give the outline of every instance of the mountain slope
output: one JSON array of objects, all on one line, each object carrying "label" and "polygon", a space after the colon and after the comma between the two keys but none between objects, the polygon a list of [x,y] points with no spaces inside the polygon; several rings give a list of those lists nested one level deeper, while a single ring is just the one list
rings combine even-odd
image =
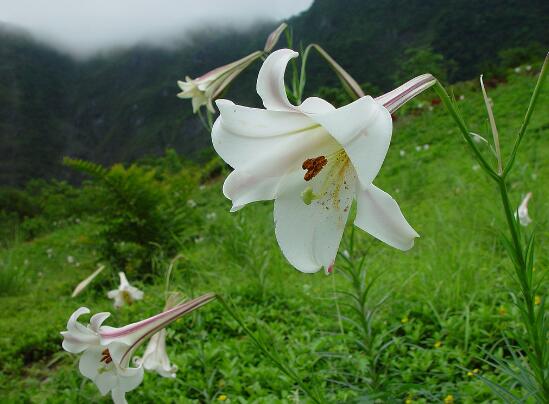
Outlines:
[{"label": "mountain slope", "polygon": [[[190,157],[209,145],[209,137],[191,111],[190,103],[176,99],[176,81],[187,75],[193,77],[261,48],[267,34],[274,27],[260,25],[245,33],[211,30],[195,34],[192,42],[170,51],[143,47],[106,55],[81,63],[36,43],[29,38],[0,30],[0,185],[19,185],[34,177],[67,177],[71,173],[59,164],[64,154],[108,164],[118,161],[128,161],[150,154],[158,154],[170,146]],[[407,49],[425,49],[441,57],[441,71],[447,71],[450,82],[470,78],[484,71],[496,71],[502,61],[498,54],[508,48],[549,48],[549,2],[542,0],[488,0],[481,2],[466,0],[452,0],[442,3],[432,0],[387,0],[374,2],[359,0],[316,0],[310,9],[289,21],[296,39],[295,48],[301,43],[318,42],[362,83],[368,83],[371,88],[389,89],[398,77],[407,77],[432,67],[418,63],[405,63],[410,58]],[[259,101],[254,91],[255,75],[259,66],[255,66],[236,80],[228,96],[247,105],[258,105]],[[311,58],[306,94],[312,94],[321,86],[338,84],[327,67],[316,56]],[[520,62],[530,54],[524,51],[515,58]],[[530,55],[537,61],[542,55],[541,50]]]}]

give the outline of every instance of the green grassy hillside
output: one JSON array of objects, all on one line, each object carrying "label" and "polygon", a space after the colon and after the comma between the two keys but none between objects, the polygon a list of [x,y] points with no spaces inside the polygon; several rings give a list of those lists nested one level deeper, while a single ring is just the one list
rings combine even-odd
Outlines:
[{"label": "green grassy hillside", "polygon": [[[342,318],[351,316],[345,294],[334,299],[334,290],[349,290],[350,286],[337,268],[344,262],[338,259],[334,276],[301,274],[292,268],[281,255],[274,238],[272,203],[259,203],[230,215],[230,203],[221,194],[222,178],[218,177],[191,191],[200,221],[198,236],[180,250],[183,257],[175,267],[172,285],[189,296],[212,290],[231,298],[251,328],[263,330],[274,346],[305,379],[323,389],[331,403],[376,396],[383,402],[434,403],[498,402],[478,376],[504,383],[506,378],[481,360],[486,349],[498,356],[507,356],[501,332],[515,327],[516,312],[507,291],[511,266],[505,255],[499,232],[504,228],[497,192],[479,171],[451,120],[442,106],[431,103],[435,93],[429,92],[398,116],[391,149],[376,184],[396,198],[408,220],[421,235],[412,251],[401,253],[356,230],[353,261],[365,254],[369,280],[379,275],[369,300],[372,305],[386,298],[373,319],[375,339],[369,354],[359,347],[356,331]],[[70,314],[80,306],[113,311],[110,325],[122,325],[162,310],[164,274],[171,256],[158,261],[154,283],[129,280],[145,291],[145,299],[115,312],[105,293],[116,286],[118,268],[108,268],[81,296],[70,298],[73,287],[95,269],[98,259],[96,236],[100,229],[95,220],[82,218],[82,222],[70,224],[28,242],[16,242],[0,251],[0,394],[7,403],[103,402],[95,386],[79,375],[75,356],[62,352],[60,335]],[[147,373],[143,386],[127,395],[129,402],[182,403],[200,402],[267,403],[309,402],[258,351],[216,301],[189,318],[176,322],[169,330],[168,353],[179,369],[177,380],[167,380]],[[538,229],[538,251],[547,251],[549,210],[549,91],[544,90],[518,158],[516,173],[511,179],[513,201],[516,205],[527,191],[534,192],[529,212],[535,223],[525,230]],[[490,89],[505,154],[510,152],[512,139],[520,125],[535,82],[533,73],[509,74],[508,83]],[[476,82],[457,85],[453,89],[463,113],[476,133],[489,135],[482,98]],[[549,258],[539,253],[535,271],[547,275]],[[349,225],[340,251],[345,250],[352,232]],[[391,342],[383,351],[380,343]]]}]

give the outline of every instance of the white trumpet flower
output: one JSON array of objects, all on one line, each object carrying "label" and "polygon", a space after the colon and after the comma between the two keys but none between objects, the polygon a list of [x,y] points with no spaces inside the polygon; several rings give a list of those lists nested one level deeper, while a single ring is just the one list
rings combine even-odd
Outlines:
[{"label": "white trumpet flower", "polygon": [[166,329],[162,329],[150,338],[148,345],[142,358],[135,358],[134,364],[141,365],[148,371],[152,371],[157,372],[160,376],[168,378],[175,378],[178,369],[176,365],[171,365],[166,349]]},{"label": "white trumpet flower", "polygon": [[93,381],[103,396],[110,392],[115,404],[126,404],[125,394],[139,386],[143,379],[143,368],[140,363],[137,367],[129,367],[131,358],[136,349],[150,337],[180,317],[206,304],[215,298],[215,295],[210,293],[185,303],[180,304],[171,309],[149,318],[120,328],[115,328],[102,325],[105,320],[111,315],[107,312],[95,314],[90,318],[90,323],[86,326],[77,320],[81,315],[90,313],[89,309],[81,307],[72,314],[67,324],[67,331],[61,332],[63,339],[62,346],[65,351],[76,354],[82,353],[79,363],[79,369],[82,375]]},{"label": "white trumpet flower", "polygon": [[119,308],[125,305],[131,305],[134,301],[143,299],[144,293],[140,290],[133,286],[131,286],[126,277],[124,272],[119,272],[120,282],[119,288],[108,292],[107,298],[114,299],[114,307]]},{"label": "white trumpet flower", "polygon": [[434,84],[435,80],[430,74],[420,76],[394,90],[375,99],[367,95],[338,110],[324,100],[314,97],[306,99],[300,106],[293,106],[287,98],[284,81],[284,74],[287,63],[299,54],[287,48],[273,52],[265,61],[257,79],[257,90],[266,109],[258,109],[239,106],[227,100],[217,100],[220,115],[212,129],[212,141],[217,152],[234,170],[226,179],[223,189],[224,195],[233,201],[232,212],[251,202],[274,199],[274,212],[277,240],[285,256],[292,265],[302,272],[315,272],[324,267],[327,271],[335,259],[353,199],[357,200],[356,225],[387,244],[402,250],[410,249],[418,234],[407,222],[393,198],[372,184],[384,161],[392,136],[392,122],[391,113],[417,94]]}]

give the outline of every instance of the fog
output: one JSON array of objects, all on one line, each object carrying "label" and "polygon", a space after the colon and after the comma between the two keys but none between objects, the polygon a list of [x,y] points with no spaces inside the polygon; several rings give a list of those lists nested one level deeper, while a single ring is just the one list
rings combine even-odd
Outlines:
[{"label": "fog", "polygon": [[108,49],[130,47],[139,43],[144,43],[162,46],[170,46],[186,37],[189,33],[203,27],[228,27],[245,29],[251,25],[260,21],[277,21],[294,15],[308,8],[314,0],[205,0],[199,1],[181,0],[0,0],[0,23],[22,28],[38,40],[49,44],[76,57],[85,58]]}]

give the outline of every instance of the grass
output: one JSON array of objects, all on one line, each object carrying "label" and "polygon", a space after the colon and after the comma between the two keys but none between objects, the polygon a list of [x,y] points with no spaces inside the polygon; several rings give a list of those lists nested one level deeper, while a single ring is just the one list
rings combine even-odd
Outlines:
[{"label": "grass", "polygon": [[[351,290],[337,265],[334,276],[300,274],[288,265],[278,249],[273,230],[272,203],[257,203],[233,215],[228,212],[230,204],[221,194],[221,178],[194,195],[203,216],[215,211],[216,219],[206,219],[200,241],[180,252],[184,257],[175,265],[171,285],[190,296],[207,291],[219,292],[231,300],[249,327],[260,332],[304,379],[324,391],[330,403],[362,398],[363,402],[377,398],[383,402],[442,402],[451,395],[456,403],[497,402],[478,375],[504,384],[506,378],[482,361],[486,350],[498,356],[508,356],[502,337],[505,331],[517,327],[515,309],[508,293],[512,268],[499,235],[505,227],[496,189],[478,171],[459,134],[441,105],[417,108],[399,116],[389,155],[375,184],[395,197],[409,221],[422,236],[407,254],[393,249],[356,230],[356,261],[363,252],[369,277],[380,276],[370,292],[372,303],[387,298],[373,319],[373,328],[390,344],[387,349],[371,350],[380,355],[376,363],[376,381],[368,371],[376,359],[360,347],[361,335],[345,318],[353,316],[343,295],[334,301],[334,290]],[[145,300],[115,312],[105,293],[116,285],[118,268],[103,272],[94,285],[72,300],[70,295],[75,285],[93,271],[97,264],[94,242],[97,226],[84,220],[81,224],[69,226],[27,243],[18,242],[0,251],[0,395],[3,402],[102,402],[97,388],[78,374],[76,357],[62,352],[60,335],[70,314],[79,306],[89,306],[93,312],[112,311],[110,325],[117,326],[140,319],[163,309],[163,274],[170,260],[160,263],[155,284],[134,283],[145,291]],[[143,386],[127,395],[129,402],[216,402],[225,395],[230,403],[260,403],[308,402],[292,383],[261,354],[216,301],[190,317],[179,321],[169,329],[168,353],[180,370],[174,381],[147,374]],[[531,190],[534,195],[530,209],[538,235],[538,251],[548,251],[549,151],[549,93],[544,91],[517,160],[516,174],[510,179],[513,201],[517,206],[523,194]],[[533,75],[511,75],[507,84],[488,90],[493,102],[504,154],[511,151],[512,140],[522,121],[535,80]],[[467,82],[454,88],[456,96],[465,95],[459,105],[474,132],[490,137],[479,87]],[[548,257],[539,253],[536,269],[540,275],[547,274]],[[351,237],[348,225],[342,250]]]}]

